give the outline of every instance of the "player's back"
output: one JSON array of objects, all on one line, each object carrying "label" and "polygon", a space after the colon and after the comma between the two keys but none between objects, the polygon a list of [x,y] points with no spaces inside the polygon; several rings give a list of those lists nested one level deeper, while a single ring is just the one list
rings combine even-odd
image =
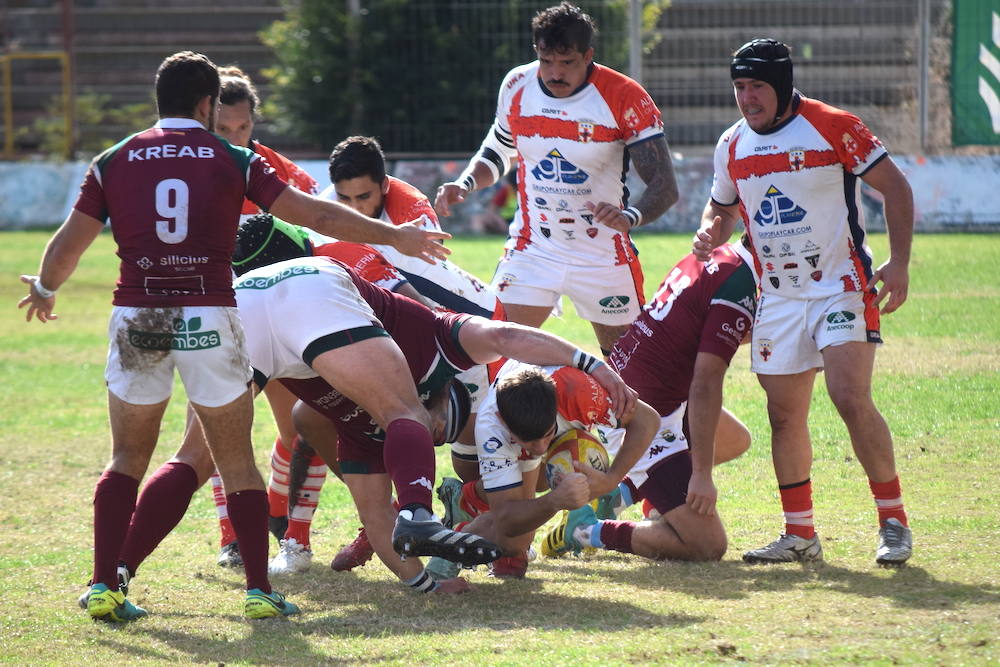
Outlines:
[{"label": "player's back", "polygon": [[669,414],[687,398],[697,356],[701,350],[716,353],[728,362],[750,328],[755,310],[757,285],[752,269],[753,261],[751,253],[739,244],[726,244],[714,250],[710,262],[701,262],[692,254],[688,254],[672,269],[637,319],[615,344],[609,359],[628,385],[639,392],[640,397],[663,414]]},{"label": "player's back", "polygon": [[285,185],[275,177],[268,178],[263,165],[251,170],[254,154],[246,149],[235,148],[199,126],[154,127],[129,138],[97,157],[83,187],[91,206],[104,205],[103,216],[109,217],[121,261],[121,276],[115,295],[115,304],[148,307],[175,305],[235,305],[232,288],[230,263],[235,243],[235,232],[245,192],[270,204]]}]

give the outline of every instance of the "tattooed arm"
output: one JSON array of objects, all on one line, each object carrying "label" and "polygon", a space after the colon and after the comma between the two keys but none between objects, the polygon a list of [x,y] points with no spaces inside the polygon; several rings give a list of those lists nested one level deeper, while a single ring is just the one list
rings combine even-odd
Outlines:
[{"label": "tattooed arm", "polygon": [[587,206],[594,214],[595,220],[623,233],[642,224],[656,219],[668,210],[678,199],[678,189],[671,160],[669,148],[665,137],[661,136],[640,143],[629,149],[630,158],[637,172],[646,185],[646,190],[636,203],[623,211],[618,205],[607,202],[600,202]]}]

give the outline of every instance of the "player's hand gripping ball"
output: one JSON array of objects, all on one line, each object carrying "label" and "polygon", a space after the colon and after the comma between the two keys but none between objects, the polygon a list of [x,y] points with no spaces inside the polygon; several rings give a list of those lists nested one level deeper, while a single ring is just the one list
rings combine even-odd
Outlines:
[{"label": "player's hand gripping ball", "polygon": [[543,460],[545,474],[550,489],[556,488],[563,476],[575,472],[572,462],[576,461],[602,472],[607,472],[609,468],[609,456],[602,444],[589,432],[578,429],[571,429],[552,442]]}]

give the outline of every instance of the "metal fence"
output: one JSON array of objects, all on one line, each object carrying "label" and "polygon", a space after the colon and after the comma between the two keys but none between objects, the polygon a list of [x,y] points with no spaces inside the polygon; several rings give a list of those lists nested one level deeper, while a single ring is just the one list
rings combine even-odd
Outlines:
[{"label": "metal fence", "polygon": [[754,37],[773,37],[792,46],[796,85],[804,94],[847,109],[859,115],[894,151],[911,152],[950,146],[947,82],[950,51],[950,4],[949,0],[771,0],[766,3],[737,0],[674,0],[664,12],[652,36],[656,43],[643,57],[641,75],[644,84],[664,110],[670,140],[674,145],[713,144],[723,129],[738,118],[729,81],[728,59],[733,50]]}]

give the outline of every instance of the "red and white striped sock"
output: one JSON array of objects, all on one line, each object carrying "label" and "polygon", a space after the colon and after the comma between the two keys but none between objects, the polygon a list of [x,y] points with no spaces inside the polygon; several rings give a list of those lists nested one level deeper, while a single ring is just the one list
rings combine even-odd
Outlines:
[{"label": "red and white striped sock", "polygon": [[785,534],[796,535],[806,539],[810,539],[815,536],[811,483],[810,478],[802,482],[788,485],[779,486],[779,490],[785,519]]},{"label": "red and white striped sock", "polygon": [[476,517],[485,512],[489,511],[489,506],[488,502],[479,497],[476,487],[477,482],[474,480],[464,484],[461,491],[460,507],[472,517]]},{"label": "red and white striped sock", "polygon": [[226,496],[222,481],[218,471],[214,471],[210,478],[217,515],[219,522],[221,535],[220,542],[220,546],[224,546],[237,540],[235,531],[229,518]]},{"label": "red and white striped sock", "polygon": [[898,476],[888,482],[875,482],[869,479],[869,485],[873,495],[877,509],[879,524],[884,524],[889,518],[895,518],[905,526],[909,526],[902,498],[900,483]]},{"label": "red and white striped sock", "polygon": [[328,468],[320,455],[314,454],[310,459],[306,480],[297,491],[295,503],[288,514],[288,527],[285,534],[285,539],[294,538],[300,544],[308,548],[310,541],[310,529],[314,514],[318,505],[321,489],[327,476]]},{"label": "red and white striped sock", "polygon": [[267,494],[269,503],[269,515],[275,517],[285,516],[288,511],[288,489],[291,452],[283,443],[279,436],[275,441],[270,460],[271,473],[268,482]]}]

